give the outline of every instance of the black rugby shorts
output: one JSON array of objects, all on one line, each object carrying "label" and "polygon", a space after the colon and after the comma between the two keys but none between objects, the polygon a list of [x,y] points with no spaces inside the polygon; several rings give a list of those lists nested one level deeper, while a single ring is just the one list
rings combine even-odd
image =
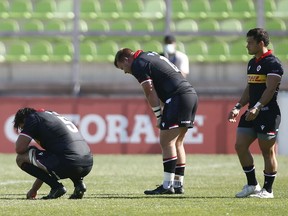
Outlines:
[{"label": "black rugby shorts", "polygon": [[267,110],[263,111],[261,110],[259,114],[255,120],[251,121],[247,121],[245,120],[245,116],[246,112],[242,115],[239,122],[238,127],[247,128],[253,128],[255,131],[257,133],[269,135],[277,135],[279,127],[281,121],[281,117],[279,112],[276,112],[271,110]]},{"label": "black rugby shorts", "polygon": [[191,93],[187,94],[176,95],[171,98],[166,100],[163,110],[162,117],[160,125],[160,129],[163,130],[174,129],[172,128],[183,127],[192,128],[194,125],[194,121],[197,109],[198,103],[198,99],[197,94]]},{"label": "black rugby shorts", "polygon": [[[48,152],[37,149],[35,155],[35,159],[44,166],[45,166],[51,175],[53,175],[59,179],[70,178],[75,179],[80,178],[86,176],[91,170],[93,165],[92,161],[91,165],[85,166],[80,166],[73,164],[68,160],[64,158],[64,156],[55,155]],[[91,161],[89,157],[88,159],[90,161]]]}]

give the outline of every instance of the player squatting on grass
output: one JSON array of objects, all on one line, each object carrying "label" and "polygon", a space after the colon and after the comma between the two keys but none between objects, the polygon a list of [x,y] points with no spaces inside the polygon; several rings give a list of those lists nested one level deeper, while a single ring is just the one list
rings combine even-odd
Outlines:
[{"label": "player squatting on grass", "polygon": [[[66,188],[57,180],[70,178],[74,185],[74,193],[68,198],[73,199],[81,199],[86,191],[86,187],[82,179],[91,172],[93,164],[93,157],[89,147],[75,125],[64,117],[53,111],[37,110],[27,107],[17,110],[14,120],[14,128],[20,132],[16,142],[17,164],[22,170],[36,178],[36,180],[27,194],[27,199],[35,199],[38,191],[44,182],[51,187],[50,193],[41,199],[54,199],[60,197],[66,193]],[[29,144],[33,139],[38,143],[41,149]]]}]

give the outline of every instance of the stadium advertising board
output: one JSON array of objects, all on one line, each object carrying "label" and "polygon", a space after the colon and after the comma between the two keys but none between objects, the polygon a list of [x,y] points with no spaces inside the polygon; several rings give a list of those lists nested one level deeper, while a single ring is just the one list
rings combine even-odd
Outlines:
[{"label": "stadium advertising board", "polygon": [[[84,138],[89,144],[94,154],[133,154],[156,153],[161,153],[160,145],[158,144],[159,136],[159,131],[155,126],[156,120],[154,115],[143,98],[86,98],[1,98],[1,114],[0,118],[1,124],[0,138],[1,136],[0,153],[14,153],[14,145],[17,135],[13,128],[13,121],[16,111],[20,108],[25,107],[42,108],[55,111],[63,115],[77,125]],[[236,101],[223,99],[202,99],[200,101],[194,128],[189,130],[185,139],[185,146],[187,153],[208,154],[235,154],[234,145],[237,124],[228,123],[227,118],[228,112],[234,105]],[[255,146],[252,152],[259,153],[259,149]]]}]

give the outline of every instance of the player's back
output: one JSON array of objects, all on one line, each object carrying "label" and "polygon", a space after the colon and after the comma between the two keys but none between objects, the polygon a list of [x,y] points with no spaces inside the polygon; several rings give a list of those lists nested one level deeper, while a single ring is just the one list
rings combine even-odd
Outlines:
[{"label": "player's back", "polygon": [[[183,76],[178,68],[171,62],[165,57],[153,52],[142,52],[136,60],[136,64],[140,67],[146,67],[145,72],[151,77],[154,86],[159,97],[164,103],[166,99],[171,97],[176,94],[186,93],[191,91],[195,92],[191,85]],[[136,69],[137,71],[137,66]]]},{"label": "player's back", "polygon": [[64,117],[55,112],[49,111],[45,111],[41,112],[36,112],[34,115],[34,120],[35,129],[31,128],[32,137],[40,141],[41,146],[47,150],[54,153],[68,155],[66,154],[70,154],[79,155],[77,154],[84,155],[90,153],[90,149],[88,145],[83,138],[78,129],[73,123]]}]

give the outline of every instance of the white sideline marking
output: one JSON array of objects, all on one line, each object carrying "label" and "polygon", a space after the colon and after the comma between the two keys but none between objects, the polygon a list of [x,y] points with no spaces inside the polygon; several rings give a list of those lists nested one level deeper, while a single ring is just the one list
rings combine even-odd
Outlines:
[{"label": "white sideline marking", "polygon": [[0,182],[0,185],[10,185],[22,183],[30,183],[33,181],[27,180],[13,180],[15,181],[11,180],[13,181]]}]

